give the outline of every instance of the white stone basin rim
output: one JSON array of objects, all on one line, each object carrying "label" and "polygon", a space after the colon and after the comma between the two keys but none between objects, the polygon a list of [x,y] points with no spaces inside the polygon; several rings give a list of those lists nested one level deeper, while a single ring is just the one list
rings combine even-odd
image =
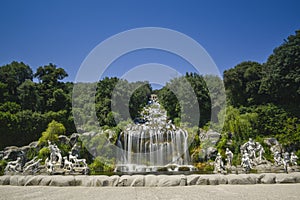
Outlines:
[{"label": "white stone basin rim", "polygon": [[226,184],[235,185],[242,184],[240,185],[251,184],[265,184],[300,183],[300,172],[289,173],[291,174],[277,173],[249,174],[241,174],[237,175],[233,174],[225,175],[218,174],[210,175],[193,174],[189,175],[126,175],[119,176],[117,175],[107,176],[102,175],[98,176],[85,176],[81,175],[77,176],[63,176],[59,175],[51,176],[45,176],[41,175],[35,176],[24,176],[18,175],[8,176],[10,175],[0,176],[0,185],[29,186],[59,186],[63,187],[72,186],[99,187],[167,187],[176,186],[207,185],[215,185]]}]

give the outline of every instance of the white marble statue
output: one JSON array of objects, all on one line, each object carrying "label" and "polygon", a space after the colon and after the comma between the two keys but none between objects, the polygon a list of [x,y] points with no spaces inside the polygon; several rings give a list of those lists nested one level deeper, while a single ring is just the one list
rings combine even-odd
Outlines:
[{"label": "white marble statue", "polygon": [[265,151],[262,145],[258,142],[256,142],[256,150],[258,153],[258,158],[260,162],[263,160],[263,153],[265,153]]},{"label": "white marble statue", "polygon": [[288,152],[285,152],[284,155],[282,162],[283,163],[285,172],[288,172],[289,163],[290,161],[290,157]]},{"label": "white marble statue", "polygon": [[24,171],[22,172],[28,172],[35,173],[39,171],[39,169],[40,163],[42,159],[37,159],[39,160],[32,162],[34,163],[28,164],[25,168],[24,166]]},{"label": "white marble statue", "polygon": [[75,166],[80,166],[81,163],[83,166],[83,167],[87,167],[86,159],[78,159],[78,154],[74,155],[73,156],[72,152],[69,152],[69,157],[70,163],[71,161],[74,165]]},{"label": "white marble statue", "polygon": [[222,159],[222,157],[220,153],[218,153],[216,158],[214,162],[214,173],[222,173],[224,169],[224,165]]},{"label": "white marble statue", "polygon": [[48,159],[50,158],[46,158],[45,163],[47,169],[47,173],[48,171],[51,175],[54,171],[54,164]]},{"label": "white marble statue", "polygon": [[280,166],[282,164],[282,160],[281,155],[279,152],[280,151],[275,151],[274,155],[274,159],[275,165]]},{"label": "white marble statue", "polygon": [[55,163],[61,164],[62,162],[62,158],[60,149],[58,148],[56,144],[52,144],[50,143],[52,142],[48,141],[48,147],[50,150],[50,162],[53,164],[57,164]]},{"label": "white marble statue", "polygon": [[39,157],[35,156],[33,159],[25,163],[24,168],[23,166],[24,169],[27,168],[27,167],[35,162],[37,161],[35,160]]},{"label": "white marble statue", "polygon": [[232,151],[229,150],[229,148],[226,148],[226,152],[225,152],[227,164],[228,167],[231,167],[232,165],[233,155]]},{"label": "white marble statue", "polygon": [[241,152],[242,156],[246,151],[251,165],[254,166],[264,163],[262,161],[266,159],[263,157],[263,153],[265,153],[265,151],[263,147],[259,142],[255,142],[252,138],[248,138],[250,139],[240,147]]},{"label": "white marble statue", "polygon": [[251,161],[249,157],[249,153],[248,155],[247,151],[244,151],[244,153],[242,157],[241,164],[241,165],[244,169],[245,172],[248,173],[252,167]]},{"label": "white marble statue", "polygon": [[291,165],[296,166],[297,166],[297,164],[298,156],[294,154],[296,153],[292,152],[290,157],[290,161]]},{"label": "white marble statue", "polygon": [[249,140],[240,147],[241,154],[243,154],[245,151],[245,149],[250,157],[251,158],[255,158],[255,151],[256,147],[255,142],[251,139],[253,138],[249,138]]},{"label": "white marble statue", "polygon": [[45,163],[47,168],[47,172],[51,174],[57,173],[56,172],[61,170],[62,162],[62,157],[60,149],[58,148],[56,144],[52,144],[48,139],[48,147],[50,151],[50,157],[45,160]]},{"label": "white marble statue", "polygon": [[5,173],[10,172],[21,172],[22,170],[22,161],[21,157],[18,157],[17,160],[8,162],[8,163],[5,169],[4,168]]},{"label": "white marble statue", "polygon": [[249,141],[245,144],[247,144],[246,146],[249,156],[249,158],[253,160],[254,159],[256,158],[255,149],[256,149],[255,146],[255,142],[251,139],[253,138],[249,138]]},{"label": "white marble statue", "polygon": [[71,172],[73,171],[73,163],[72,162],[68,160],[67,156],[65,156],[64,158],[63,156],[64,162],[64,167],[63,167],[66,171]]},{"label": "white marble statue", "polygon": [[73,155],[78,155],[79,157],[80,147],[76,142],[71,149],[72,156]]}]

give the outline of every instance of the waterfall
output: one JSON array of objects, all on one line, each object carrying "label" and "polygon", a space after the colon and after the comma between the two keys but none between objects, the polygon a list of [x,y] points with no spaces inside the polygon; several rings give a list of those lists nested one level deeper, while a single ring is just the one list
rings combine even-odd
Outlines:
[{"label": "waterfall", "polygon": [[161,167],[169,165],[179,166],[184,165],[188,165],[189,160],[188,149],[188,132],[182,129],[174,126],[171,122],[167,122],[166,112],[160,108],[159,104],[155,102],[155,104],[144,109],[148,112],[148,115],[144,117],[148,120],[145,124],[138,124],[130,125],[121,133],[117,142],[118,147],[122,149],[122,155],[118,155],[117,167],[119,171],[126,172],[148,172],[154,171]]}]

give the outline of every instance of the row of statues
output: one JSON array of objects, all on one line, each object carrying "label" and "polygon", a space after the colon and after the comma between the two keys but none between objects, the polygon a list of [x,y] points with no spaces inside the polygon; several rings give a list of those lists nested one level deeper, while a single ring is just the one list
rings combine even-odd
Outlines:
[{"label": "row of statues", "polygon": [[[48,148],[50,151],[50,155],[45,161],[45,166],[42,166],[41,163],[42,159],[38,159],[38,157],[34,157],[33,159],[29,161],[24,163],[24,156],[20,156],[14,161],[8,162],[5,169],[5,173],[27,173],[34,174],[45,168],[49,174],[66,173],[73,174],[71,173],[89,174],[89,169],[85,159],[79,159],[79,146],[75,143],[70,152],[68,156],[62,157],[61,151],[56,144],[52,144],[49,140],[48,143]],[[250,137],[248,141],[240,147],[241,153],[241,166],[244,172],[248,173],[253,167],[267,162],[263,154],[265,152],[263,146],[258,142],[254,142]],[[288,172],[288,168],[290,165],[295,166],[297,165],[298,157],[293,151],[291,154],[288,152],[283,153],[283,157],[281,154],[277,149],[274,153],[274,166],[283,166],[285,172]],[[226,147],[225,156],[226,166],[225,166],[221,155],[219,152],[217,155],[214,162],[214,173],[224,173],[226,169],[230,169],[233,165],[233,159],[234,155],[230,149]]]},{"label": "row of statues", "polygon": [[276,151],[274,154],[274,159],[275,165],[279,166],[283,165],[284,166],[284,170],[287,172],[289,165],[296,166],[294,165],[298,165],[297,164],[298,157],[293,151],[290,156],[289,152],[285,152],[283,155],[283,157],[281,157],[281,153],[280,155],[279,151]]},{"label": "row of statues", "polygon": [[[260,164],[264,164],[267,162],[263,154],[265,151],[263,147],[259,142],[254,142],[250,137],[248,141],[240,147],[242,157],[241,158],[241,168],[242,166],[244,172],[248,173],[255,166]],[[278,150],[274,154],[274,165],[279,166],[283,165],[286,173],[288,170],[289,165],[296,166],[298,158],[296,154],[292,151],[291,155],[287,152],[285,152],[283,157],[281,157],[281,155]],[[232,166],[233,155],[232,151],[229,150],[229,148],[226,148],[225,154],[226,168],[225,166],[221,155],[219,152],[217,155],[214,162],[214,173],[223,173],[227,170],[225,169],[230,169]]]},{"label": "row of statues", "polygon": [[79,151],[77,143],[73,146],[68,156],[62,157],[61,151],[56,144],[52,144],[49,140],[48,142],[48,148],[50,151],[50,155],[45,161],[45,166],[40,165],[42,159],[38,159],[38,157],[35,157],[31,160],[23,164],[24,156],[17,157],[17,160],[8,162],[5,169],[5,173],[12,173],[35,174],[41,170],[45,168],[48,174],[66,173],[73,174],[71,173],[89,174],[89,169],[85,159],[79,159]]}]

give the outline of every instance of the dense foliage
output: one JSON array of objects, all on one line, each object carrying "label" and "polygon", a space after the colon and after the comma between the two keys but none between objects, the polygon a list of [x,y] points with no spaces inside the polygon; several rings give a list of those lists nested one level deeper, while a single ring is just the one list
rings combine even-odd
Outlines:
[{"label": "dense foliage", "polygon": [[[57,68],[55,65],[51,64],[44,66],[38,68],[36,73],[34,75],[31,68],[23,63],[13,62],[0,68],[0,124],[0,149],[6,146],[13,145],[19,146],[27,144],[35,140],[39,139],[42,133],[46,128],[49,123],[53,120],[63,123],[69,132],[75,132],[75,127],[71,115],[71,95],[72,83],[66,83],[59,81],[68,75],[62,68]],[[35,77],[40,81],[37,83],[32,80]]]},{"label": "dense foliage", "polygon": [[[73,83],[61,81],[68,75],[64,69],[50,63],[49,65],[39,67],[34,74],[32,70],[29,66],[21,62],[13,62],[4,66],[0,67],[0,149],[10,145],[19,146],[26,145],[33,141],[38,140],[51,121],[54,120],[62,124],[66,128],[65,133],[68,135],[77,131],[74,124],[73,111],[76,116],[76,110],[72,110],[72,97]],[[101,126],[115,127],[116,123],[111,108],[111,96],[117,83],[119,86],[116,94],[120,96],[115,98],[122,100],[122,96],[129,96],[128,105],[130,109],[130,117],[133,118],[137,117],[139,112],[146,104],[151,93],[151,88],[150,84],[146,82],[140,83],[130,83],[124,80],[120,80],[117,78],[105,78],[97,83],[96,100],[95,106],[98,119],[97,123]],[[82,95],[83,98],[78,100],[82,103],[82,108],[86,107],[85,102],[90,97]],[[122,110],[116,110],[120,113],[114,113],[126,121],[128,116],[123,116]],[[129,94],[130,89],[138,87],[132,94]],[[80,117],[84,116],[88,113],[81,113]],[[43,135],[42,141],[48,137]],[[84,112],[90,112],[86,108]],[[32,80],[36,78],[38,82]]]}]

